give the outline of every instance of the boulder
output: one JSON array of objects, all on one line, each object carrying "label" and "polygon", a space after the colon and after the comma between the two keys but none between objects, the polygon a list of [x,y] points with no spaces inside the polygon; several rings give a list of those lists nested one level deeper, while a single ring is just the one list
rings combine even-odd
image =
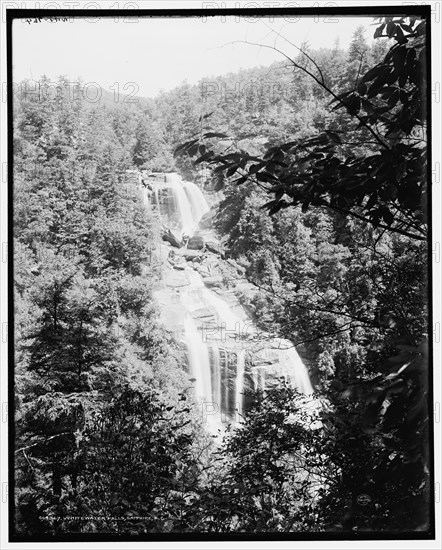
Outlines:
[{"label": "boulder", "polygon": [[219,255],[223,256],[223,252],[222,248],[219,243],[213,241],[209,241],[205,243],[206,245],[206,249],[211,252],[215,254],[219,254]]},{"label": "boulder", "polygon": [[183,258],[187,261],[200,261],[202,257],[201,252],[197,250],[190,250],[186,249],[184,250],[183,251]]},{"label": "boulder", "polygon": [[246,272],[246,269],[233,259],[229,259],[228,258],[227,263],[235,269],[240,275],[244,276]]},{"label": "boulder", "polygon": [[193,269],[197,271],[202,277],[204,279],[211,276],[211,274],[209,270],[204,266],[194,262],[193,265]]},{"label": "boulder", "polygon": [[201,320],[214,318],[214,313],[208,308],[200,308],[198,309],[193,311],[191,316],[195,319]]},{"label": "boulder", "polygon": [[175,254],[173,257],[174,263],[184,265],[185,263],[185,257],[181,256],[182,255]]},{"label": "boulder", "polygon": [[265,348],[253,354],[252,353],[252,358],[251,362],[253,366],[264,365],[273,365],[279,363],[279,357],[277,351],[269,348]]},{"label": "boulder", "polygon": [[192,258],[193,265],[194,264],[201,264],[204,260],[204,256],[200,255],[201,256],[196,256]]},{"label": "boulder", "polygon": [[163,233],[162,238],[163,240],[168,242],[173,246],[177,248],[182,248],[183,244],[181,240],[172,230],[168,229]]},{"label": "boulder", "polygon": [[187,273],[183,271],[179,270],[181,272],[173,271],[167,271],[163,276],[164,282],[167,288],[168,287],[174,288],[188,286],[190,282]]},{"label": "boulder", "polygon": [[209,288],[221,288],[223,285],[223,281],[222,277],[221,277],[211,276],[213,277],[208,277],[204,278],[204,284]]},{"label": "boulder", "polygon": [[200,236],[194,236],[189,239],[189,240],[187,244],[187,248],[191,250],[202,250],[204,247],[204,241],[202,237]]}]

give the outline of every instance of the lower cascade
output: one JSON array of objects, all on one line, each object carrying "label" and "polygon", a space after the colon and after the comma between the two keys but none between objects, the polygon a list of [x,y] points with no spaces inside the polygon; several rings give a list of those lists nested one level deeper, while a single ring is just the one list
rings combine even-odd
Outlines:
[{"label": "lower cascade", "polygon": [[203,194],[195,183],[182,181],[178,174],[167,174],[155,174],[143,179],[142,188],[143,198],[150,207],[156,211],[165,231],[173,231],[177,237],[178,245],[173,249],[169,243],[160,245],[162,272],[162,287],[156,291],[155,296],[160,305],[162,321],[176,339],[184,344],[187,351],[189,377],[194,389],[196,399],[200,403],[202,417],[209,431],[215,431],[226,423],[239,423],[248,405],[247,398],[248,389],[265,391],[283,382],[307,396],[314,393],[307,370],[292,342],[271,335],[258,330],[241,304],[233,289],[209,288],[209,283],[214,283],[211,274],[216,263],[226,262],[211,252],[191,250],[184,245],[184,240],[198,234],[198,223],[209,207]]}]

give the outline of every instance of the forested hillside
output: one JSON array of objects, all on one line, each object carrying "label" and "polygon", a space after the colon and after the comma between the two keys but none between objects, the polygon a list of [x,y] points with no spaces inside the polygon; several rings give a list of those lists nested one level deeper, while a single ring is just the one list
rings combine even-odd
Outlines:
[{"label": "forested hillside", "polygon": [[[81,86],[60,77],[56,87],[43,77],[38,84],[23,81],[14,96],[14,250],[16,474],[16,531],[18,535],[81,533],[137,534],[183,532],[300,532],[428,531],[431,464],[428,439],[428,299],[425,142],[425,20],[389,18],[368,41],[358,28],[347,51],[339,47],[314,51],[304,44],[293,60],[209,79],[133,102],[104,93],[100,102],[89,102]],[[152,293],[159,280],[160,225],[152,211],[143,205],[137,185],[127,176],[128,170],[175,171],[198,184],[215,205],[212,222],[223,243],[223,258],[236,261],[256,290],[239,296],[259,327],[294,342],[300,351],[323,407],[319,424],[312,430],[304,420],[303,399],[288,386],[250,396],[251,406],[240,428],[225,431],[222,441],[207,434],[192,395],[185,350],[159,322],[159,310]]]}]

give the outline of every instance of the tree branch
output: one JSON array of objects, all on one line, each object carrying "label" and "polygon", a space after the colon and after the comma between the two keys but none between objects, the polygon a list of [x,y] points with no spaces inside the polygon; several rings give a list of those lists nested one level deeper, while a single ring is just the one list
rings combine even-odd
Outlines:
[{"label": "tree branch", "polygon": [[73,432],[63,432],[59,434],[56,434],[45,439],[32,444],[21,448],[16,450],[15,450],[14,454],[21,452],[23,452],[28,449],[49,441],[57,437],[59,437],[65,435],[73,435]]},{"label": "tree branch", "polygon": [[[293,66],[301,70],[309,76],[338,102],[348,110],[348,112],[360,122],[361,126],[365,127],[374,137],[378,143],[384,148],[390,151],[389,147],[379,136],[370,125],[369,125],[352,109],[340,98],[323,82],[310,71],[297,63],[280,49],[273,46],[240,40],[241,41],[233,41],[232,44],[241,43],[266,48],[276,51],[282,55],[288,60],[290,61]],[[311,59],[307,54],[298,48],[307,58]]]},{"label": "tree branch", "polygon": [[[417,235],[401,229],[390,226],[380,223],[375,224],[368,218],[356,213],[356,212],[332,205],[324,200],[314,202],[316,205],[332,209],[343,214],[352,216],[360,220],[370,224],[377,228],[382,228],[390,231],[396,233],[403,235],[416,240],[426,241],[428,239],[426,237]],[[291,205],[297,205],[294,201]]]}]

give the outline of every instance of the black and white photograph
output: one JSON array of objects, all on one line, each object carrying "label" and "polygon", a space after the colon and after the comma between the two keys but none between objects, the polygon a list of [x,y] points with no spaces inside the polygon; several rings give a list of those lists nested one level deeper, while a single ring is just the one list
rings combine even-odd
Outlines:
[{"label": "black and white photograph", "polygon": [[432,108],[440,114],[440,82],[432,82],[432,56],[440,63],[431,39],[441,26],[433,3],[298,2],[194,3],[105,3],[73,7],[11,4],[7,18],[7,142],[8,256],[8,383],[8,525],[3,524],[10,543],[81,542],[85,549],[97,542],[198,541],[216,542],[267,541],[337,541],[335,548],[357,548],[358,541],[403,541],[401,548],[435,548],[435,508],[440,501],[435,445],[440,443],[440,388],[433,377],[440,368],[439,306],[434,310],[433,292],[440,249],[440,203],[436,203],[432,182],[440,187],[440,145],[433,147]]}]

